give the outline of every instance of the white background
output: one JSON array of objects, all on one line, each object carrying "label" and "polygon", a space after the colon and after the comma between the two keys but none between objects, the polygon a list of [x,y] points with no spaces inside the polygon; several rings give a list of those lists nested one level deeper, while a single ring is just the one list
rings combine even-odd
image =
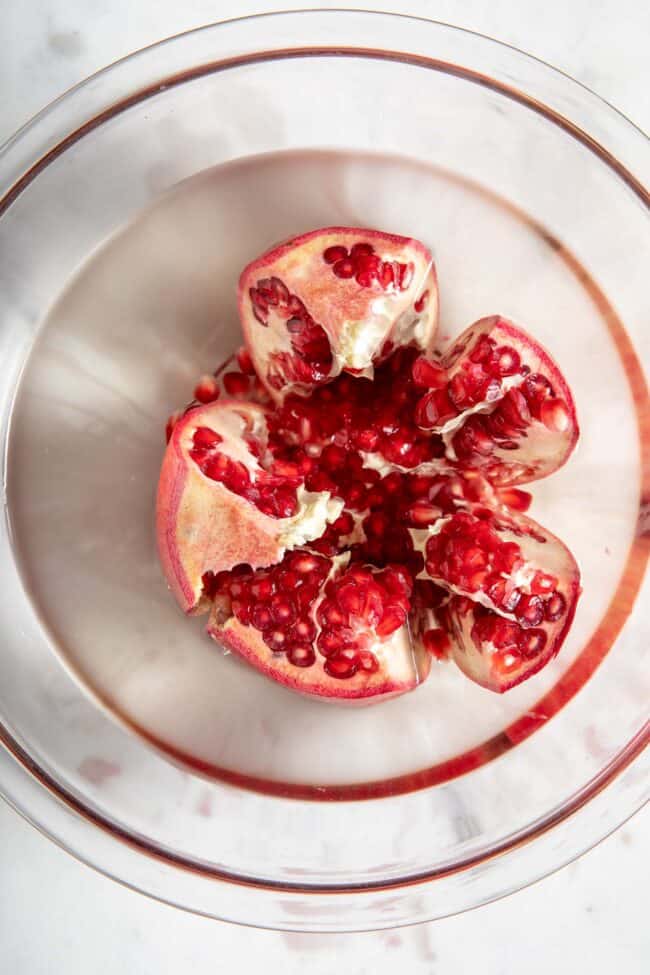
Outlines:
[{"label": "white background", "polygon": [[[240,928],[183,914],[122,888],[73,861],[0,802],[0,972],[10,975],[137,975],[218,972],[345,973],[382,975],[397,969],[418,975],[459,975],[480,970],[481,975],[540,975],[569,973],[640,975],[650,970],[650,930],[647,919],[647,877],[650,860],[650,816],[643,812],[585,857],[533,887],[469,914],[410,929],[372,934],[331,936],[284,934]],[[183,0],[0,0],[0,142],[54,97],[90,73],[133,50],[163,37],[219,19],[281,7],[281,1],[248,3]],[[428,16],[494,36],[549,61],[591,87],[647,130],[650,123],[650,6],[642,0],[395,0],[373,7]],[[305,3],[300,6],[364,6],[359,3]]]}]

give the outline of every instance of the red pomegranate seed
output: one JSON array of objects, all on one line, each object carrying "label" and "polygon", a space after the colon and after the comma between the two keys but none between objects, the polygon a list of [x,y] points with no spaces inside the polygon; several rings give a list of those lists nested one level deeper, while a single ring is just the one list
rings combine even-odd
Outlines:
[{"label": "red pomegranate seed", "polygon": [[298,667],[308,667],[314,664],[316,657],[314,650],[309,645],[296,645],[289,648],[287,652],[287,658],[289,662]]},{"label": "red pomegranate seed", "polygon": [[513,542],[505,542],[499,545],[497,552],[495,556],[495,561],[503,571],[510,573],[523,564],[523,560],[521,556],[521,551],[518,545]]},{"label": "red pomegranate seed", "polygon": [[379,663],[374,654],[369,651],[363,650],[358,653],[358,663],[360,669],[369,674],[377,672],[379,668]]},{"label": "red pomegranate seed", "polygon": [[355,279],[358,284],[363,287],[370,287],[376,279],[376,273],[371,269],[362,269],[357,272]]},{"label": "red pomegranate seed", "polygon": [[369,428],[364,430],[359,431],[354,434],[354,442],[357,449],[367,452],[371,452],[375,451],[379,443],[379,434],[374,430]]},{"label": "red pomegranate seed", "polygon": [[220,390],[213,376],[203,375],[193,391],[194,399],[204,404],[216,401],[220,395]]},{"label": "red pomegranate seed", "polygon": [[511,375],[517,372],[521,363],[520,357],[516,350],[508,346],[502,346],[497,348],[493,356],[497,371],[500,376],[506,376]]},{"label": "red pomegranate seed", "polygon": [[200,427],[195,430],[193,437],[193,443],[195,447],[209,449],[215,447],[224,440],[219,434],[207,427]]},{"label": "red pomegranate seed", "polygon": [[353,260],[357,260],[362,257],[368,256],[374,254],[374,247],[370,244],[365,242],[361,242],[353,245],[350,252],[350,256]]},{"label": "red pomegranate seed", "polygon": [[558,579],[554,576],[540,571],[536,571],[530,584],[531,592],[536,595],[544,595],[553,594],[558,584]]},{"label": "red pomegranate seed", "polygon": [[328,265],[332,265],[348,257],[348,251],[344,246],[338,245],[334,245],[325,249],[323,253],[323,259]]},{"label": "red pomegranate seed", "polygon": [[285,650],[287,643],[287,637],[285,632],[282,629],[276,628],[275,629],[265,630],[263,634],[263,640],[273,651],[278,652]]},{"label": "red pomegranate seed", "polygon": [[356,268],[355,263],[351,260],[347,258],[337,261],[333,266],[334,274],[338,277],[344,279],[352,278],[355,274]]},{"label": "red pomegranate seed", "polygon": [[471,352],[469,357],[472,362],[477,363],[483,363],[487,361],[492,354],[493,349],[495,345],[494,341],[485,335],[481,335]]},{"label": "red pomegranate seed", "polygon": [[449,398],[454,405],[460,411],[465,403],[467,396],[467,390],[465,382],[462,376],[457,372],[449,381],[447,389]]},{"label": "red pomegranate seed", "polygon": [[227,393],[230,395],[240,395],[248,393],[250,386],[250,381],[248,377],[239,372],[228,372],[223,377],[223,383]]},{"label": "red pomegranate seed", "polygon": [[376,627],[376,633],[380,638],[384,638],[395,632],[401,626],[405,623],[407,615],[407,611],[401,604],[395,603],[390,603],[385,608],[380,621]]},{"label": "red pomegranate seed", "polygon": [[431,628],[422,634],[422,641],[425,648],[432,655],[441,660],[446,658],[450,648],[450,641],[446,632],[440,628]]},{"label": "red pomegranate seed", "polygon": [[395,276],[395,270],[393,265],[388,262],[381,262],[379,274],[379,280],[382,287],[386,290],[394,284]]},{"label": "red pomegranate seed", "polygon": [[242,346],[237,353],[237,362],[242,373],[249,375],[255,375],[255,369],[250,354],[246,348]]},{"label": "red pomegranate seed", "polygon": [[425,501],[417,501],[407,509],[406,514],[409,522],[419,527],[425,527],[437,521],[442,515],[442,509]]},{"label": "red pomegranate seed", "polygon": [[556,591],[544,602],[544,617],[550,622],[555,622],[566,612],[566,601],[563,595]]},{"label": "red pomegranate seed", "polygon": [[358,664],[356,659],[350,659],[341,655],[327,658],[323,668],[329,676],[338,679],[348,679],[355,675],[358,668]]},{"label": "red pomegranate seed", "polygon": [[297,643],[310,643],[316,638],[316,627],[311,619],[303,619],[298,621],[290,628],[289,635],[291,641]]},{"label": "red pomegranate seed", "polygon": [[254,598],[259,601],[265,601],[269,599],[273,593],[273,584],[272,579],[268,577],[259,577],[254,580],[251,585],[251,593]]},{"label": "red pomegranate seed", "polygon": [[515,613],[522,627],[536,627],[541,623],[544,617],[544,606],[540,597],[532,594],[523,594],[520,599],[515,609]]},{"label": "red pomegranate seed", "polygon": [[315,556],[308,553],[296,553],[291,560],[291,565],[292,569],[302,575],[311,574],[323,565],[323,560]]},{"label": "red pomegranate seed", "polygon": [[296,610],[292,601],[285,595],[276,594],[271,599],[269,603],[270,612],[274,620],[279,624],[285,625],[294,621],[296,617]]},{"label": "red pomegranate seed", "polygon": [[532,658],[540,654],[546,645],[547,639],[546,633],[540,629],[531,629],[524,632],[520,637],[518,647],[520,655],[526,659]]},{"label": "red pomegranate seed", "polygon": [[536,419],[540,419],[540,410],[542,402],[549,398],[554,396],[554,390],[549,380],[541,374],[537,373],[532,373],[526,377],[522,387],[522,392],[526,399],[531,413]]},{"label": "red pomegranate seed", "polygon": [[512,488],[503,488],[497,489],[497,495],[501,503],[514,510],[524,512],[528,510],[532,501],[532,495],[528,492],[520,489]]},{"label": "red pomegranate seed", "polygon": [[422,387],[435,389],[444,387],[446,383],[447,377],[446,371],[440,366],[420,355],[414,362],[412,368],[413,381],[417,386]]},{"label": "red pomegranate seed", "polygon": [[259,630],[264,631],[269,629],[275,625],[268,607],[262,604],[258,604],[252,608],[251,621],[254,627]]},{"label": "red pomegranate seed", "polygon": [[570,420],[568,410],[564,400],[557,398],[545,399],[541,404],[539,411],[542,423],[552,432],[562,433],[568,429]]},{"label": "red pomegranate seed", "polygon": [[410,262],[407,264],[399,264],[399,286],[401,290],[407,290],[412,281],[414,273],[414,265]]}]

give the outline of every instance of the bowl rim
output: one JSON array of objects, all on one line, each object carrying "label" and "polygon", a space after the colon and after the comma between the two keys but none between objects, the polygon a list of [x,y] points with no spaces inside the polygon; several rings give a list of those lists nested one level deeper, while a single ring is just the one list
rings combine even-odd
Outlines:
[{"label": "bowl rim", "polygon": [[[643,142],[646,151],[650,141],[634,122],[583,84],[543,60],[493,38],[457,26],[410,15],[348,8],[286,10],[248,15],[207,24],[155,42],[118,59],[68,89],[30,119],[0,147],[0,217],[48,164],[103,122],[160,91],[222,69],[265,60],[338,54],[386,59],[442,71],[488,86],[547,118],[583,144],[620,177],[645,205],[650,207],[650,195],[632,169],[620,162],[611,150],[570,119],[528,93],[466,67],[407,52],[339,45],[264,50],[200,64],[170,75],[105,106],[72,131],[54,133],[54,142],[42,153],[27,147],[32,163],[25,168],[22,145],[70,101],[124,65],[146,57],[148,53],[199,34],[236,24],[255,23],[270,18],[308,18],[356,15],[420,22],[512,52],[518,58],[558,77],[604,108],[612,121]],[[620,773],[636,765],[650,739],[649,721],[607,766],[566,804],[488,853],[453,866],[394,881],[332,886],[290,884],[254,880],[237,876],[170,855],[108,822],[63,788],[32,760],[11,734],[0,723],[0,740],[7,752],[0,751],[0,760],[9,753],[20,764],[23,777],[39,783],[46,790],[52,809],[64,806],[121,842],[175,869],[179,867],[225,883],[251,887],[257,890],[301,895],[352,894],[391,891],[429,883],[499,857],[528,845],[577,814],[605,788],[620,779]],[[6,795],[10,804],[48,836],[78,858],[123,883],[156,897],[151,890],[129,883],[61,839],[61,834],[27,811],[14,795]],[[634,808],[621,809],[598,837],[559,863],[544,869],[540,877],[555,871],[605,837],[644,804],[642,799]],[[18,178],[10,178],[2,191],[5,173],[18,167]],[[158,898],[174,903],[168,896]],[[493,894],[488,901],[503,895]],[[533,881],[518,883],[517,888]]]}]

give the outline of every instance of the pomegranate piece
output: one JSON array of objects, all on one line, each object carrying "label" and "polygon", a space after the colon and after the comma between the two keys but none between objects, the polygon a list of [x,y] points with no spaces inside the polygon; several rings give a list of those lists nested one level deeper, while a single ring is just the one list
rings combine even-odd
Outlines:
[{"label": "pomegranate piece", "polygon": [[[442,437],[445,444],[445,457],[455,465],[481,470],[496,484],[509,485],[531,481],[547,476],[565,463],[575,446],[579,432],[574,402],[569,388],[557,365],[537,341],[514,324],[497,315],[480,320],[463,332],[439,363],[446,371],[446,385],[430,382],[415,407],[415,420],[418,426]],[[416,377],[424,376],[425,370],[421,365]]]},{"label": "pomegranate piece", "polygon": [[371,702],[399,695],[416,687],[429,673],[430,656],[418,647],[413,648],[406,622],[411,584],[408,573],[390,566],[382,570],[362,564],[346,565],[347,556],[329,558],[303,550],[287,553],[278,565],[256,572],[244,565],[228,573],[221,573],[214,583],[214,605],[207,632],[222,645],[234,651],[267,676],[303,694],[350,703]]},{"label": "pomegranate piece", "polygon": [[372,377],[374,367],[396,348],[412,344],[425,351],[431,348],[437,326],[438,292],[434,265],[429,250],[417,240],[365,229],[332,227],[308,233],[280,244],[248,265],[241,274],[239,285],[239,310],[246,343],[254,368],[273,399],[280,403],[288,393],[304,394],[344,372]]},{"label": "pomegranate piece", "polygon": [[267,412],[257,404],[222,401],[188,410],[173,426],[162,464],[157,497],[157,533],[159,553],[166,579],[183,611],[191,613],[206,609],[206,578],[245,562],[255,567],[280,561],[286,550],[321,536],[328,522],[339,517],[343,504],[325,492],[309,492],[301,475],[286,476],[276,472],[273,450],[268,444]]},{"label": "pomegranate piece", "polygon": [[422,552],[424,561],[423,579],[449,594],[446,600],[434,599],[435,605],[431,608],[425,591],[415,611],[414,630],[425,648],[434,653],[433,638],[426,635],[431,624],[429,608],[436,613],[435,621],[449,638],[449,655],[466,675],[478,684],[497,692],[505,691],[536,673],[558,652],[568,632],[580,593],[580,573],[575,560],[566,546],[556,537],[526,516],[469,504],[467,509],[440,519],[433,529],[412,531],[415,546]]}]

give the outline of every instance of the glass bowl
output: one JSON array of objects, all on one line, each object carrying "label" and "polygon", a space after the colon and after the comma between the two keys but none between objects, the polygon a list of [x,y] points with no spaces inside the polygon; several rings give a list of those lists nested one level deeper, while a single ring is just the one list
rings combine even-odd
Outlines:
[{"label": "glass bowl", "polygon": [[[649,151],[643,136],[616,111],[569,78],[518,51],[452,27],[395,15],[350,11],[275,13],[218,24],[156,44],[100,72],[55,102],[13,138],[0,155],[0,365],[5,513],[1,528],[0,784],[7,799],[39,828],[85,862],[149,895],[205,915],[272,928],[334,930],[396,926],[463,911],[517,889],[570,861],[628,818],[647,797],[648,611],[648,398],[641,362],[647,362],[648,199],[641,182]],[[538,676],[501,698],[480,689],[443,664],[414,694],[371,708],[352,710],[299,698],[218,651],[195,622],[178,614],[160,576],[153,537],[153,501],[167,415],[188,400],[197,375],[210,370],[239,343],[234,288],[239,267],[274,240],[325,224],[372,225],[425,239],[434,249],[441,283],[443,340],[482,315],[500,312],[522,322],[556,355],[575,392],[583,432],[579,450],[563,470],[534,486],[533,514],[566,540],[582,562],[585,592],[562,654]]]}]

